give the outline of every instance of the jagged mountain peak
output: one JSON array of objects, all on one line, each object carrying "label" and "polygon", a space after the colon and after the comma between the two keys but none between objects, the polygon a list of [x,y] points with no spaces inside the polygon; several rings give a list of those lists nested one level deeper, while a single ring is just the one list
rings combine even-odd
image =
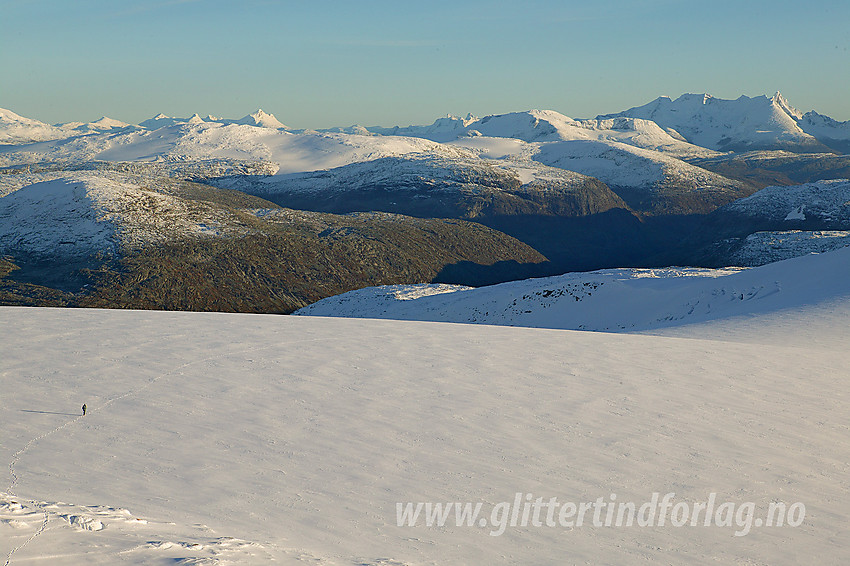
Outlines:
[{"label": "jagged mountain peak", "polygon": [[803,113],[798,110],[784,97],[777,91],[770,100],[773,105],[779,108],[791,116],[796,120],[800,120],[803,116]]}]

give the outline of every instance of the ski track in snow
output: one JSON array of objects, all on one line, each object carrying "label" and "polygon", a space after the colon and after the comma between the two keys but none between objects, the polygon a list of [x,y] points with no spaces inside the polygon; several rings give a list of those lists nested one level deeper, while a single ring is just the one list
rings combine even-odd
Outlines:
[{"label": "ski track in snow", "polygon": [[[34,445],[40,441],[78,422],[84,417],[80,415],[39,436],[32,438],[21,449],[14,453],[9,463],[8,468],[12,480],[5,492],[0,494],[3,499],[8,499],[8,503],[4,501],[0,502],[0,508],[19,509],[26,509],[17,501],[22,499],[37,509],[43,518],[39,528],[27,539],[21,544],[11,549],[6,558],[4,566],[10,566],[14,554],[24,548],[45,531],[51,516],[49,507],[57,508],[57,504],[52,505],[42,501],[17,497],[14,491],[19,479],[15,466],[23,455]],[[325,340],[321,338],[314,338],[285,343],[254,347],[242,350],[227,352],[188,362],[160,374],[156,376],[145,384],[116,397],[111,398],[99,406],[87,409],[87,416],[103,410],[113,403],[138,394],[145,390],[164,378],[178,374],[184,368],[228,356],[270,349],[270,348]],[[92,528],[91,519],[74,515],[63,515],[69,524],[81,526],[82,530],[100,530],[103,526]],[[189,543],[178,543],[188,548],[201,545]],[[164,548],[171,548],[174,543],[163,542]],[[238,541],[228,537],[226,541]],[[132,549],[120,552],[129,552],[136,549]],[[16,523],[22,527],[26,524]]]}]

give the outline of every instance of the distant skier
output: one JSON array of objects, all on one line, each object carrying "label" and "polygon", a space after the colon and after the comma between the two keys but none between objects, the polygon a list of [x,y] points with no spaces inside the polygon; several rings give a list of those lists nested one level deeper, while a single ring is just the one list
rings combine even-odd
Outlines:
[{"label": "distant skier", "polygon": [[86,414],[87,408],[86,404],[83,404],[82,407],[82,415],[85,416]]}]

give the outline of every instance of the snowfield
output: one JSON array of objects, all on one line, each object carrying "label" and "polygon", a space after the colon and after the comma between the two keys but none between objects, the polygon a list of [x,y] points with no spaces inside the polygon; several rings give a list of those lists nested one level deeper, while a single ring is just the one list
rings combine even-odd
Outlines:
[{"label": "snowfield", "polygon": [[[0,553],[10,565],[47,561],[51,564],[303,564],[609,564],[804,563],[839,564],[847,556],[848,461],[850,409],[846,401],[850,301],[830,302],[828,318],[802,307],[793,321],[762,316],[728,323],[763,344],[729,340],[729,325],[717,341],[710,326],[691,325],[686,338],[436,323],[299,317],[152,312],[0,308],[0,324],[5,331],[0,367],[4,412],[0,459],[8,469],[0,495]],[[771,502],[806,505],[800,526],[755,527],[744,537],[735,525],[618,527],[508,526],[500,537],[482,526],[397,526],[396,502],[481,502],[486,510],[521,493],[561,501],[649,501],[653,493],[675,493],[675,501],[700,502],[716,492],[718,501],[753,502],[759,518]],[[809,338],[801,330],[820,321],[829,325]],[[78,415],[84,401],[89,415]]]}]

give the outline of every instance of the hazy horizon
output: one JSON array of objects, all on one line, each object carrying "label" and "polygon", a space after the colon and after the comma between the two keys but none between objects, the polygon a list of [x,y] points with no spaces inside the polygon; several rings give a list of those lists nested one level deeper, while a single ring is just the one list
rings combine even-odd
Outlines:
[{"label": "hazy horizon", "polygon": [[665,96],[705,92],[722,99],[773,94],[777,90],[802,111],[815,110],[839,120],[850,120],[850,74],[846,73],[849,41],[844,28],[850,17],[850,4],[834,1],[807,3],[752,1],[744,5],[726,0],[709,4],[686,0],[609,0],[593,3],[536,1],[522,3],[437,1],[416,6],[376,0],[353,4],[325,1],[306,4],[267,0],[252,0],[237,4],[215,0],[167,0],[131,2],[32,0],[1,0],[6,31],[0,38],[0,61],[5,71],[0,93],[0,107],[46,122],[93,121],[104,115],[135,124],[161,112],[173,116],[208,115],[240,117],[260,107],[293,128],[322,128],[355,124],[391,126],[428,123],[445,114],[480,116],[540,108],[582,119],[623,110]]}]

